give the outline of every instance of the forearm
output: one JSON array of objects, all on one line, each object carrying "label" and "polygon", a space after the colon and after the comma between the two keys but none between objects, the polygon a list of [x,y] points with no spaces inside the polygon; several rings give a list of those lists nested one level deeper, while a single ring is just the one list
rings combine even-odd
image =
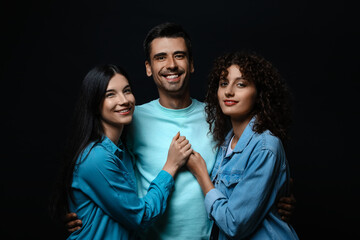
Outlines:
[{"label": "forearm", "polygon": [[[263,221],[274,205],[279,188],[280,178],[276,157],[270,152],[260,152],[265,155],[256,156],[252,164],[248,164],[248,168],[240,175],[219,174],[216,181],[218,181],[217,190],[213,190],[208,193],[205,198],[208,212],[221,230],[227,235],[236,239],[245,238],[254,232]],[[238,171],[240,168],[230,169],[234,172]]]},{"label": "forearm", "polygon": [[206,195],[210,190],[214,188],[214,187],[213,183],[212,183],[208,173],[206,169],[204,170],[206,171],[200,171],[196,172],[195,176],[202,190],[204,195]]},{"label": "forearm", "polygon": [[146,201],[145,208],[145,214],[142,219],[141,224],[143,229],[148,227],[156,219],[162,214],[163,214],[166,208],[167,202],[168,197],[173,188],[174,182],[172,176],[165,171],[161,171],[158,175],[152,182],[150,185],[147,193],[143,199]]},{"label": "forearm", "polygon": [[163,167],[162,170],[166,171],[168,173],[174,178],[175,178],[175,176],[178,170],[179,170],[179,166],[171,163],[170,164],[168,160]]}]

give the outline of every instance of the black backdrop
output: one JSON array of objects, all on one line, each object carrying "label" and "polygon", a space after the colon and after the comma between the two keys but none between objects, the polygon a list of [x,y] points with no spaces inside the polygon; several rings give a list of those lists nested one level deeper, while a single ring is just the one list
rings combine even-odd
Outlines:
[{"label": "black backdrop", "polygon": [[124,66],[130,74],[138,105],[157,97],[156,89],[151,79],[145,76],[142,42],[149,28],[166,21],[181,23],[193,39],[195,71],[191,79],[191,92],[193,97],[202,100],[205,94],[206,78],[214,58],[226,51],[236,50],[245,48],[257,51],[275,64],[288,82],[295,96],[294,115],[295,120],[292,132],[293,139],[287,153],[293,171],[297,204],[292,223],[301,239],[327,239],[332,238],[347,239],[359,237],[359,205],[358,142],[359,110],[357,96],[359,85],[359,35],[358,14],[355,7],[344,1],[223,1],[92,1],[67,1],[50,0],[1,3],[1,63],[2,133],[0,185],[2,221],[0,235],[1,239],[64,239],[61,227],[51,222],[46,209],[59,163],[59,159],[81,80],[89,69],[100,63],[115,63]]}]

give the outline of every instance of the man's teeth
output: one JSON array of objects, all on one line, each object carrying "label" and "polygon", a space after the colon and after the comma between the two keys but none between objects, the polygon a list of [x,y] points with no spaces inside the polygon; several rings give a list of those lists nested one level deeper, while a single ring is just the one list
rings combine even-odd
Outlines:
[{"label": "man's teeth", "polygon": [[168,78],[173,79],[178,77],[178,75],[167,75],[166,78]]}]

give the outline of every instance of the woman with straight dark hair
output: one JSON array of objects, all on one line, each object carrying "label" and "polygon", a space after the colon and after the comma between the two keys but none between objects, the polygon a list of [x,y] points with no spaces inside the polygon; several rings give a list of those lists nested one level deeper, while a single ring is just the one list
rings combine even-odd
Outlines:
[{"label": "woman with straight dark hair", "polygon": [[59,217],[63,217],[68,212],[74,212],[83,222],[82,228],[70,234],[69,239],[138,239],[138,233],[145,229],[165,211],[167,199],[173,187],[175,174],[186,162],[192,151],[190,144],[186,138],[177,133],[170,145],[167,160],[162,170],[150,185],[147,195],[143,198],[138,198],[136,190],[136,180],[131,159],[122,139],[127,124],[131,123],[135,105],[135,99],[130,86],[126,72],[118,66],[108,64],[95,67],[89,71],[82,83],[80,94],[75,111],[73,127],[68,146],[68,153],[65,159],[61,179],[61,185],[58,196],[55,202],[55,207]]},{"label": "woman with straight dark hair", "polygon": [[202,157],[196,152],[190,156],[187,166],[197,179],[205,196],[205,205],[209,216],[214,222],[211,239],[257,239],[261,240],[270,239],[298,239],[297,235],[292,227],[280,218],[276,204],[279,196],[289,195],[290,173],[282,142],[287,140],[289,125],[291,121],[290,94],[285,83],[274,66],[262,57],[254,53],[234,52],[222,56],[217,59],[210,74],[207,94],[205,99],[206,105],[207,121],[219,149],[217,155],[214,167],[210,178],[206,169],[206,164]]}]

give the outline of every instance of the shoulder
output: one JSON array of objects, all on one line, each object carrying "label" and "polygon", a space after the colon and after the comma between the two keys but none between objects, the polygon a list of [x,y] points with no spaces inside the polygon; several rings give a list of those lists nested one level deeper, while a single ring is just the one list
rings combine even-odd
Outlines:
[{"label": "shoulder", "polygon": [[192,99],[193,103],[195,107],[195,108],[199,109],[204,110],[204,109],[206,105],[205,103],[193,98]]},{"label": "shoulder", "polygon": [[86,166],[87,168],[91,167],[95,167],[99,165],[104,165],[106,162],[115,160],[114,159],[113,154],[111,154],[101,143],[98,143],[94,144],[90,144],[80,155],[78,164],[85,167]]},{"label": "shoulder", "polygon": [[156,99],[144,104],[138,105],[135,106],[135,113],[147,111],[151,110],[155,108],[156,108],[157,102],[158,100]]},{"label": "shoulder", "polygon": [[249,162],[249,166],[261,166],[265,168],[274,168],[274,166],[284,168],[286,163],[286,157],[284,149],[280,139],[276,136],[272,135],[270,131],[266,131],[262,133],[254,133],[254,134],[250,141],[246,151],[250,154]]},{"label": "shoulder", "polygon": [[254,138],[253,141],[257,142],[257,146],[261,148],[262,151],[269,151],[275,155],[283,153],[284,151],[282,143],[280,139],[272,134],[270,131],[267,130],[262,133],[259,134],[257,133],[254,134]]},{"label": "shoulder", "polygon": [[203,102],[199,101],[196,99],[192,98],[192,103],[191,112],[190,110],[191,114],[192,115],[197,116],[206,117],[205,108],[206,104]]}]

